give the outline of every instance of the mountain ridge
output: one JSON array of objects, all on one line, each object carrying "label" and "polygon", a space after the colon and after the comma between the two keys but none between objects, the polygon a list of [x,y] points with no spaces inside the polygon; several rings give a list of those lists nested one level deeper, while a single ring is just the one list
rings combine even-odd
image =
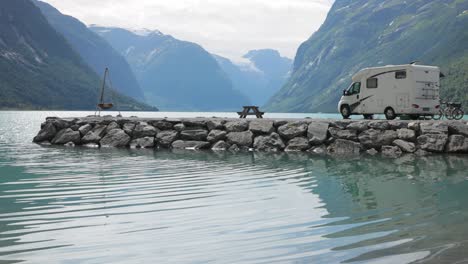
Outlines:
[{"label": "mountain ridge", "polygon": [[150,103],[154,103],[166,110],[197,110],[201,111],[224,110],[234,110],[250,102],[242,93],[234,89],[231,81],[211,55],[199,45],[191,42],[179,40],[171,36],[160,33],[142,36],[125,29],[114,27],[89,27],[95,32],[103,37],[128,60],[138,79],[147,99]]},{"label": "mountain ridge", "polygon": [[109,44],[97,34],[89,30],[87,26],[77,19],[71,16],[65,15],[49,4],[38,0],[34,0],[33,3],[40,8],[42,13],[47,19],[50,25],[66,38],[68,42],[72,47],[81,57],[94,71],[100,77],[103,73],[105,68],[109,68],[112,73],[112,82],[115,89],[124,94],[139,100],[144,100],[144,95],[127,61]]},{"label": "mountain ridge", "polygon": [[[37,7],[30,0],[4,0],[0,6],[0,67],[0,109],[49,109],[88,110],[95,109],[99,91],[99,78],[84,62],[81,58],[72,48],[63,36],[53,29]],[[155,109],[115,92],[109,91],[114,94],[115,104],[120,106],[120,110],[144,110]]]}]

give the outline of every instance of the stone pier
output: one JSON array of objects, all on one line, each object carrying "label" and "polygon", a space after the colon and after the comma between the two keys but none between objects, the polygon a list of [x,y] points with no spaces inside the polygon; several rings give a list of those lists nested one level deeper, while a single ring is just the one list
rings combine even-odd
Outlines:
[{"label": "stone pier", "polygon": [[363,120],[291,119],[251,119],[203,118],[171,119],[99,117],[73,118],[63,119],[49,116],[42,125],[39,132],[33,141],[45,145],[64,145],[70,147],[80,146],[94,148],[114,147],[119,148],[189,149],[204,149],[216,151],[252,151],[275,152],[285,151],[296,152],[301,151],[319,154],[353,154],[367,153],[373,155],[380,153],[385,156],[397,157],[405,153],[414,153],[418,155],[426,155],[432,153],[468,153],[468,125],[466,121],[407,121]]}]

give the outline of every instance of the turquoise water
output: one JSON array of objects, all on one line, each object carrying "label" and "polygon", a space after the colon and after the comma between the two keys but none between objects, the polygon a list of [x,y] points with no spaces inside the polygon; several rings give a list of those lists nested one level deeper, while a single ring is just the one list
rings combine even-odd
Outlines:
[{"label": "turquoise water", "polygon": [[[403,157],[395,160],[377,158],[338,158],[300,154],[224,153],[181,151],[124,150],[41,147],[30,142],[46,116],[82,116],[90,113],[72,112],[0,112],[0,263],[281,263],[459,263],[468,261],[468,158],[464,156]],[[221,113],[137,113],[138,116],[227,116]],[[285,115],[280,117],[335,117],[331,115]]]}]

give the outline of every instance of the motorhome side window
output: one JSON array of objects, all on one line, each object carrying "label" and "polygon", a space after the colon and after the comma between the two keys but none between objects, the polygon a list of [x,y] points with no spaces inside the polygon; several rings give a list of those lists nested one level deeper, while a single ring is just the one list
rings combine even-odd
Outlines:
[{"label": "motorhome side window", "polygon": [[398,71],[396,72],[395,73],[395,78],[398,79],[405,79],[406,77],[406,71]]},{"label": "motorhome side window", "polygon": [[370,78],[368,79],[367,80],[367,88],[377,88],[378,86],[378,79],[376,78]]}]

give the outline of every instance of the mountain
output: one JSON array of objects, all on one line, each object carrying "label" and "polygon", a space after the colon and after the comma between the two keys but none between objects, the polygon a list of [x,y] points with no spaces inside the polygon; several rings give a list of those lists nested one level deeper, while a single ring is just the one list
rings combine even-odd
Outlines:
[{"label": "mountain", "polygon": [[[80,57],[60,34],[54,29],[50,25],[39,9],[30,0],[1,0],[0,9],[0,108],[45,109],[65,109],[69,110],[88,109],[95,109],[99,91],[100,78],[82,61]],[[120,109],[145,110],[151,108],[130,98],[114,93],[114,103],[120,106]]]},{"label": "mountain", "polygon": [[285,57],[281,57],[279,51],[268,49],[250,51],[242,57],[247,60],[244,62],[235,64],[228,59],[215,55],[214,56],[223,70],[226,72],[233,82],[234,88],[242,92],[249,97],[253,104],[262,106],[266,103],[268,99],[280,89],[286,81],[288,79],[292,64],[292,60]]},{"label": "mountain", "polygon": [[468,0],[415,0],[411,1],[401,0],[336,0],[333,5],[325,21],[318,31],[299,47],[294,63],[292,76],[284,86],[267,104],[267,109],[277,111],[300,112],[336,112],[336,106],[342,91],[351,81],[351,76],[361,68],[391,64],[404,64],[419,60],[423,64],[440,66],[446,77],[442,80],[441,97],[462,101],[468,107],[468,15]]},{"label": "mountain", "polygon": [[189,42],[179,40],[158,31],[145,31],[133,32],[118,28],[109,28],[93,26],[92,30],[103,37],[118,51],[126,58],[135,73],[149,103],[154,104],[165,110],[194,110],[201,111],[240,110],[242,105],[249,104],[249,100],[238,91],[234,89],[231,81],[212,56],[199,45]]},{"label": "mountain", "polygon": [[39,7],[51,26],[64,36],[69,43],[73,48],[90,67],[101,77],[106,67],[110,69],[112,83],[114,88],[121,93],[139,100],[144,100],[144,95],[127,61],[102,38],[98,35],[90,30],[82,23],[78,20],[70,16],[64,15],[50,5],[44,2],[34,0],[34,3]]}]

